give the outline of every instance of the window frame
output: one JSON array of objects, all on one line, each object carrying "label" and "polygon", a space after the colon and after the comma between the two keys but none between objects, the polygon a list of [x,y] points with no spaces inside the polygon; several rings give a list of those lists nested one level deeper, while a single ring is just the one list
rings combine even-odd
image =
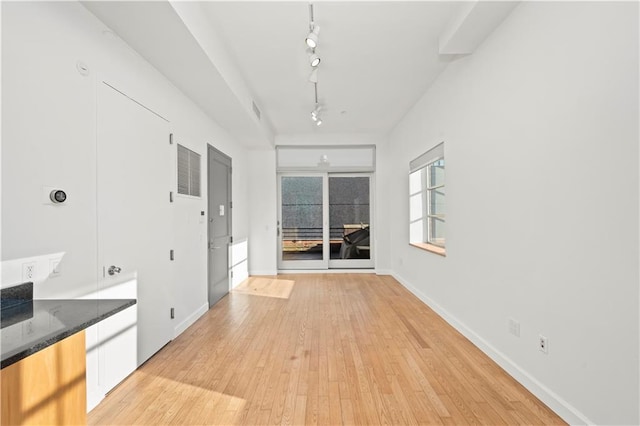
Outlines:
[{"label": "window frame", "polygon": [[425,173],[427,182],[425,190],[427,195],[426,204],[426,214],[427,222],[425,243],[440,247],[444,249],[446,240],[443,238],[442,242],[435,241],[435,237],[433,234],[433,227],[432,220],[434,219],[443,221],[443,227],[446,222],[445,213],[440,213],[433,212],[432,195],[435,192],[439,189],[445,188],[445,183],[437,185],[432,185],[430,169],[432,167],[437,163],[441,161],[443,162],[443,170],[444,168],[444,155],[435,159],[425,166],[427,172]]},{"label": "window frame", "polygon": [[[443,182],[434,185],[432,181],[432,169],[438,162],[442,161],[443,173],[446,166],[445,165],[444,142],[441,142],[412,161],[410,163],[410,177],[415,173],[420,173],[420,186],[419,191],[413,190],[410,185],[409,192],[410,206],[412,197],[420,196],[421,200],[420,207],[420,216],[416,218],[409,218],[409,227],[419,221],[422,230],[419,242],[412,233],[411,228],[409,234],[409,244],[415,247],[444,256],[446,256],[446,235],[437,240],[434,235],[434,231],[433,220],[441,221],[443,227],[446,226],[446,213],[434,211],[434,206],[432,202],[435,193],[440,190],[446,187],[446,172],[443,176]],[[442,194],[446,198],[446,192]]]}]

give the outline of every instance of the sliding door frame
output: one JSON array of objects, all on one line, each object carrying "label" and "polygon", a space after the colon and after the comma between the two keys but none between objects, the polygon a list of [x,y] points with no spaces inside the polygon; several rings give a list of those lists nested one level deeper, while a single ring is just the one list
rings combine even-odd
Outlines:
[{"label": "sliding door frame", "polygon": [[[278,264],[279,270],[303,270],[307,269],[316,270],[321,270],[328,269],[330,253],[329,248],[329,231],[328,208],[328,173],[301,172],[284,172],[278,173],[277,182],[277,194],[278,198],[277,202],[278,210],[277,222]],[[282,208],[282,177],[322,177],[322,213],[322,242],[322,259],[316,260],[283,260],[283,247]]]},{"label": "sliding door frame", "polygon": [[[375,269],[375,237],[376,233],[375,226],[375,173],[371,172],[279,172],[277,176],[277,262],[279,270],[318,270],[341,269]],[[323,177],[323,201],[322,230],[323,236],[322,259],[316,260],[283,260],[282,199],[282,177]],[[329,189],[329,177],[369,177],[369,207],[370,259],[330,259]]]}]

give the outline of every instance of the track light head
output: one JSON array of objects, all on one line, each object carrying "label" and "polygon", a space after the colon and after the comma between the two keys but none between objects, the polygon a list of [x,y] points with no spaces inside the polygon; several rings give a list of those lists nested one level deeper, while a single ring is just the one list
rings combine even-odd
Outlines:
[{"label": "track light head", "polygon": [[310,83],[317,83],[318,81],[318,69],[316,68],[314,68],[311,72],[308,79]]},{"label": "track light head", "polygon": [[309,58],[309,60],[311,67],[316,68],[320,64],[321,60],[319,56],[317,54],[313,53],[312,53]]},{"label": "track light head", "polygon": [[306,43],[309,48],[314,49],[317,47],[318,43],[318,37],[320,29],[320,27],[319,26],[312,23],[312,30],[307,36],[305,40]]},{"label": "track light head", "polygon": [[319,115],[320,111],[322,108],[323,107],[317,104],[316,105],[315,109],[311,112],[311,119],[319,126],[322,122],[322,121]]}]

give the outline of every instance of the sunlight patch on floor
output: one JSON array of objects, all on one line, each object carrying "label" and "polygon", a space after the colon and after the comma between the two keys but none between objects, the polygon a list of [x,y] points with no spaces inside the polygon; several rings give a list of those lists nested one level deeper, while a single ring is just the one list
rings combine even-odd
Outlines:
[{"label": "sunlight patch on floor", "polygon": [[288,299],[294,286],[295,281],[293,280],[281,279],[273,277],[250,277],[233,290],[234,293],[248,294],[252,295],[277,298]]},{"label": "sunlight patch on floor", "polygon": [[153,379],[155,386],[170,394],[168,398],[158,399],[142,407],[143,412],[137,421],[142,424],[164,424],[171,423],[196,424],[205,419],[209,422],[218,422],[229,425],[236,424],[241,417],[247,403],[245,399],[208,389],[206,385],[193,384],[171,378],[156,376]]}]

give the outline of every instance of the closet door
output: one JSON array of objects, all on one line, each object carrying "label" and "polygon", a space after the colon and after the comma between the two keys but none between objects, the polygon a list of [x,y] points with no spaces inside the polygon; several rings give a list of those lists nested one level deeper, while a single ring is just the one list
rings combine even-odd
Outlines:
[{"label": "closet door", "polygon": [[128,282],[137,292],[137,365],[140,365],[172,339],[173,331],[170,316],[170,305],[172,293],[170,275],[170,226],[171,222],[169,196],[170,166],[169,122],[132,99],[104,83],[100,83],[98,88],[97,115],[97,201],[98,223],[98,259],[101,266],[99,290],[106,294],[113,288],[126,286]]}]

